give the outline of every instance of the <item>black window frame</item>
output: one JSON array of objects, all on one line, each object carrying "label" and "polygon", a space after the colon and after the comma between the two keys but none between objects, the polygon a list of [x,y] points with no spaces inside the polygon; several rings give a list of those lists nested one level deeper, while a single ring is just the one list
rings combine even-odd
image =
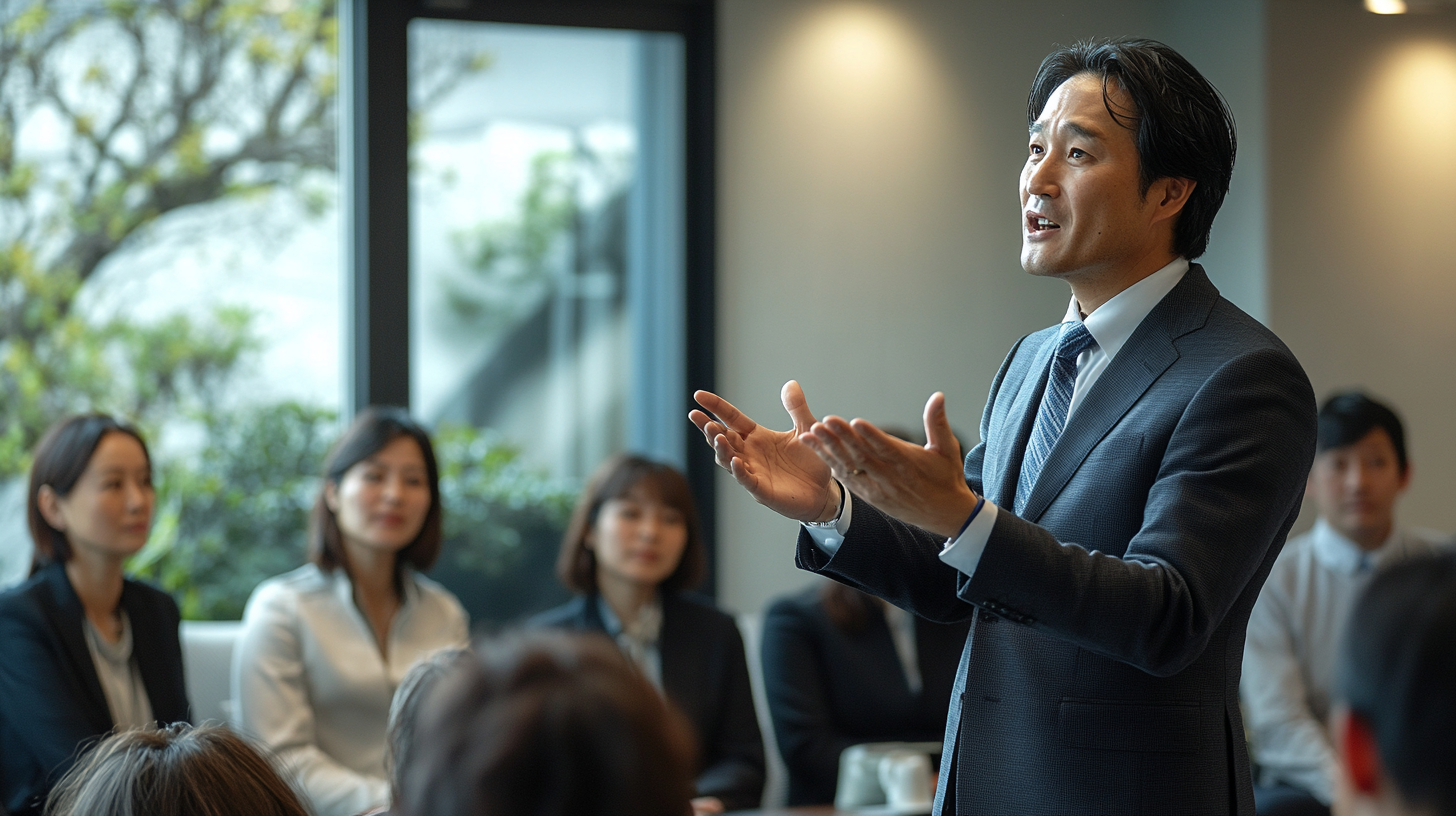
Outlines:
[{"label": "black window frame", "polygon": [[708,553],[708,574],[701,591],[716,596],[716,510],[714,484],[717,470],[712,453],[686,418],[694,390],[715,388],[716,160],[716,0],[341,0],[344,69],[341,182],[345,185],[345,263],[348,297],[346,341],[350,384],[344,403],[351,412],[372,404],[410,405],[408,99],[407,24],[419,18],[669,32],[682,35],[685,47],[684,174],[686,386],[682,402],[688,478],[698,506]]}]

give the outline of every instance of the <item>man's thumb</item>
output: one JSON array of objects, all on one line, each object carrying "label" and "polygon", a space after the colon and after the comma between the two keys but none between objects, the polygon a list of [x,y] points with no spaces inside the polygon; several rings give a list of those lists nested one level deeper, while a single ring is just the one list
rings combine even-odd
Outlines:
[{"label": "man's thumb", "polygon": [[946,456],[960,460],[960,446],[950,426],[945,408],[945,395],[941,392],[935,392],[926,403],[923,416],[924,426],[928,446]]},{"label": "man's thumb", "polygon": [[789,380],[783,387],[781,391],[781,401],[793,421],[795,430],[800,433],[805,432],[817,421],[809,409],[801,387],[796,380]]}]

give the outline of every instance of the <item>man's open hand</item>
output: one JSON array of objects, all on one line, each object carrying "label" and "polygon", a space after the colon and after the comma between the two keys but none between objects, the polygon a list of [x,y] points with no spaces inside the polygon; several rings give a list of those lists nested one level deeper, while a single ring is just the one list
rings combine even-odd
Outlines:
[{"label": "man's open hand", "polygon": [[793,431],[777,432],[759,425],[724,399],[710,392],[697,391],[693,397],[703,410],[691,410],[689,417],[713,448],[717,464],[727,470],[760,503],[780,514],[802,522],[833,519],[839,508],[839,495],[828,465],[800,439],[816,424],[798,382],[790,381],[782,388],[781,399],[794,424]]},{"label": "man's open hand", "polygon": [[960,448],[946,418],[944,394],[938,391],[928,400],[923,414],[928,443],[923,447],[891,437],[867,421],[858,418],[851,422],[832,415],[812,424],[799,440],[814,451],[851,492],[893,517],[947,537],[956,536],[978,500],[965,482]]}]

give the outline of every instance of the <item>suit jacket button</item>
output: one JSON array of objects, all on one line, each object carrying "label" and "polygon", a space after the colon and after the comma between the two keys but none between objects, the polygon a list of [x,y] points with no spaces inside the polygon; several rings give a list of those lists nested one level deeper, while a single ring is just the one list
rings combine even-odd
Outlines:
[{"label": "suit jacket button", "polygon": [[990,612],[986,611],[982,611],[980,615],[980,622],[988,624],[995,623],[998,619],[998,617]]}]

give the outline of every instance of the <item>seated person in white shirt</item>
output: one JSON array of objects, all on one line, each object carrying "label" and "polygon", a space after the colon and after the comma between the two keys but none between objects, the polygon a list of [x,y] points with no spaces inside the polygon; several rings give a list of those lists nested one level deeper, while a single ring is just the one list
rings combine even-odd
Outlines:
[{"label": "seated person in white shirt", "polygon": [[1456,554],[1448,552],[1411,559],[1384,570],[1372,579],[1354,607],[1340,651],[1335,688],[1336,707],[1331,722],[1341,764],[1336,780],[1335,812],[1341,816],[1456,816],[1456,648]]},{"label": "seated person in white shirt", "polygon": [[1240,686],[1257,772],[1256,809],[1260,816],[1328,814],[1333,797],[1334,745],[1327,724],[1337,648],[1351,607],[1376,567],[1431,550],[1440,542],[1435,534],[1402,529],[1395,522],[1395,505],[1412,478],[1401,421],[1389,407],[1354,391],[1333,396],[1319,409],[1317,453],[1306,492],[1315,501],[1320,516],[1311,531],[1290,539],[1275,563],[1250,617]]},{"label": "seated person in white shirt", "polygon": [[387,720],[394,692],[413,663],[439,649],[465,644],[468,637],[467,615],[449,591],[416,573],[433,565],[442,543],[442,514],[436,460],[427,434],[403,409],[372,407],[359,416],[329,453],[309,532],[309,565],[261,583],[249,600],[233,662],[234,724],[275,752],[319,816],[351,816],[389,803],[385,765]]}]

